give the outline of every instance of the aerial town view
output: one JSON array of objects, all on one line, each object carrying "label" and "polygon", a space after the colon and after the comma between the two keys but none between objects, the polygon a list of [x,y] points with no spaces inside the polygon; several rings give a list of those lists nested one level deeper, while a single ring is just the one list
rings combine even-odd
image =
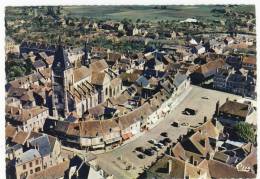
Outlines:
[{"label": "aerial town view", "polygon": [[256,48],[256,22],[254,5],[163,5],[75,6],[5,6],[5,151],[6,179],[13,179],[160,179],[181,178],[185,179],[194,178],[206,179],[213,178],[257,178],[257,131]]}]

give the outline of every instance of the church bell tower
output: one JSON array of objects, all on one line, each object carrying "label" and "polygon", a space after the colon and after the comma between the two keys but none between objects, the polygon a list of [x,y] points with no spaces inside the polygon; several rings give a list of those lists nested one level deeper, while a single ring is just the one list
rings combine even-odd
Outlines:
[{"label": "church bell tower", "polygon": [[59,43],[57,47],[56,51],[54,55],[54,59],[52,67],[52,87],[53,91],[52,98],[53,116],[56,117],[66,117],[68,112],[68,98],[67,89],[68,91],[70,85],[73,84],[73,69],[68,57],[68,55],[63,46],[61,43],[61,40],[59,36]]}]

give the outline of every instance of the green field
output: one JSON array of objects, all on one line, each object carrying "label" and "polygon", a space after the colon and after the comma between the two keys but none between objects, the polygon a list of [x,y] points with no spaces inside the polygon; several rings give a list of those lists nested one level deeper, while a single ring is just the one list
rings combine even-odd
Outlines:
[{"label": "green field", "polygon": [[[185,5],[172,5],[167,7],[167,9],[154,9],[154,6],[64,6],[63,9],[66,14],[70,16],[79,17],[83,17],[83,16],[92,18],[105,19],[111,19],[120,20],[124,18],[128,18],[134,21],[138,19],[155,21],[162,20],[182,20],[187,18],[208,19],[214,19],[214,13],[211,13],[211,10],[215,8],[223,8],[223,6],[209,5],[183,6]],[[249,11],[254,13],[254,6],[242,5],[244,6],[238,6],[239,10]]]}]

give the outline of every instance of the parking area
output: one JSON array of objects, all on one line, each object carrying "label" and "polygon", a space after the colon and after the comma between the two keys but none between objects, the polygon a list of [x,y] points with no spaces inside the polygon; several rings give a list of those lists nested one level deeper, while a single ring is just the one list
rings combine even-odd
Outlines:
[{"label": "parking area", "polygon": [[[134,150],[138,147],[145,149],[153,147],[155,145],[147,141],[153,139],[158,142],[166,137],[161,136],[161,132],[167,132],[168,136],[172,142],[176,142],[179,136],[186,133],[189,126],[194,127],[200,125],[203,121],[205,116],[209,119],[214,114],[215,110],[215,105],[218,100],[220,101],[220,105],[224,103],[227,97],[231,100],[236,99],[240,101],[242,97],[222,92],[201,88],[196,86],[192,86],[192,89],[182,102],[169,113],[164,120],[163,120],[155,127],[145,133],[136,139],[112,151],[105,153],[97,155],[98,165],[108,173],[113,174],[115,178],[135,178],[139,175],[137,174],[142,172],[144,168],[150,166],[152,162],[156,161],[156,156],[162,154],[166,150],[166,146],[163,147],[156,152],[151,156],[144,154],[144,158],[139,158],[138,155],[144,152],[137,152]],[[195,109],[196,113],[195,115],[191,115],[183,114],[185,108]],[[171,125],[174,121],[177,121],[181,124],[180,127],[174,127]]]}]

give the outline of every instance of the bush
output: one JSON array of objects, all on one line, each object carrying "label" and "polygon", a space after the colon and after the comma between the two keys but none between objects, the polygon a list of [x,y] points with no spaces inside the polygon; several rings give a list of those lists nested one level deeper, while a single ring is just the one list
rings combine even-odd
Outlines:
[{"label": "bush", "polygon": [[244,122],[238,122],[240,123],[236,124],[234,128],[236,133],[240,138],[246,142],[250,142],[255,143],[256,141],[255,137],[255,133],[254,129],[252,125]]}]

